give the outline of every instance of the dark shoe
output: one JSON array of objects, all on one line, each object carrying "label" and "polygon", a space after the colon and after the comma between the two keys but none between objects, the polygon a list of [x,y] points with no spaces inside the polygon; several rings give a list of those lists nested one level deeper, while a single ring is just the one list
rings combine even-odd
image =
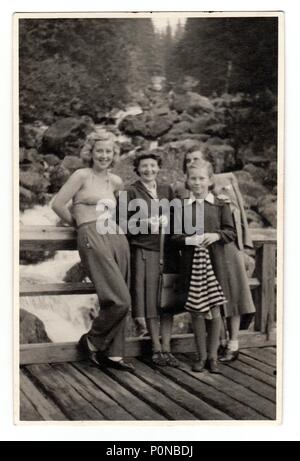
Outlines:
[{"label": "dark shoe", "polygon": [[218,359],[224,356],[227,350],[227,347],[222,345],[220,345],[218,349]]},{"label": "dark shoe", "polygon": [[232,351],[227,349],[225,353],[219,360],[219,361],[223,363],[230,362],[231,362],[237,359],[239,355],[239,351]]},{"label": "dark shoe", "polygon": [[206,362],[205,360],[197,360],[197,361],[193,363],[192,367],[192,371],[197,372],[203,372],[205,368]]},{"label": "dark shoe", "polygon": [[126,362],[122,359],[118,361],[114,361],[108,358],[106,358],[101,364],[101,365],[106,366],[120,370],[124,371],[133,372],[135,371],[135,366],[134,368],[133,364]]},{"label": "dark shoe", "polygon": [[166,361],[166,364],[169,366],[177,368],[180,366],[180,363],[174,355],[169,352],[164,352],[163,355]]},{"label": "dark shoe", "polygon": [[219,368],[218,367],[217,361],[214,359],[210,359],[207,361],[208,369],[212,374],[219,374],[221,373]]},{"label": "dark shoe", "polygon": [[162,352],[154,352],[152,356],[152,361],[155,365],[160,366],[166,366],[167,364],[167,362]]},{"label": "dark shoe", "polygon": [[137,318],[135,319],[136,335],[139,337],[143,337],[148,335],[149,334],[147,328],[146,323],[144,318]]},{"label": "dark shoe", "polygon": [[99,360],[99,358],[98,351],[92,351],[89,346],[88,341],[87,335],[85,333],[80,339],[77,346],[78,350],[84,355],[85,355],[87,359],[93,363],[94,365],[98,366],[102,363]]}]

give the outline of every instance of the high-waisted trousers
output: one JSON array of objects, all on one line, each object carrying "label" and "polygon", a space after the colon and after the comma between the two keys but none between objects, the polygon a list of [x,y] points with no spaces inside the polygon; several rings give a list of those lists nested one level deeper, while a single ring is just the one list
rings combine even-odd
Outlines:
[{"label": "high-waisted trousers", "polygon": [[100,309],[98,317],[93,320],[91,327],[87,334],[90,341],[98,350],[108,356],[124,357],[126,316],[130,309],[131,305],[131,299],[129,290],[130,266],[130,255],[128,243],[125,235],[119,234],[107,234],[103,235],[98,233],[96,227],[96,221],[81,224],[78,228],[78,248],[81,260],[94,286],[99,299]]}]

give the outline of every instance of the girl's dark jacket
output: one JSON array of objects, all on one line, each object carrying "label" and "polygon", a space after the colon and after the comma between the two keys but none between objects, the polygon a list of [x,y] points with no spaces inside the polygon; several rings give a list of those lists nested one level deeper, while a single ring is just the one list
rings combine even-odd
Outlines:
[{"label": "girl's dark jacket", "polygon": [[[227,301],[231,299],[230,286],[228,275],[228,266],[231,262],[226,260],[224,249],[224,245],[234,241],[236,237],[236,234],[231,211],[228,204],[209,194],[208,198],[204,202],[204,213],[202,203],[202,212],[197,202],[189,203],[189,200],[185,199],[180,202],[183,208],[187,206],[192,207],[191,214],[195,223],[196,213],[201,213],[200,226],[199,232],[212,233],[218,233],[221,239],[208,246],[214,273],[222,288]],[[191,274],[194,251],[195,247],[185,244],[185,239],[193,234],[186,233],[176,234],[172,233],[171,238],[172,245],[181,251],[180,271],[182,276],[182,296],[186,297],[188,292]],[[178,219],[178,216],[175,212],[175,219]]]}]

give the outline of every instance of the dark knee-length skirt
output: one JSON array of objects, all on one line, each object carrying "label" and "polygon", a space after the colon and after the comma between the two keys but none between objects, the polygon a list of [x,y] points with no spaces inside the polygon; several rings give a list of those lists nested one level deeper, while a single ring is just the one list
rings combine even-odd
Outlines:
[{"label": "dark knee-length skirt", "polygon": [[135,318],[139,317],[150,318],[154,318],[158,317],[158,308],[157,304],[159,283],[159,252],[137,247],[131,248],[131,285],[132,307],[132,316]]}]

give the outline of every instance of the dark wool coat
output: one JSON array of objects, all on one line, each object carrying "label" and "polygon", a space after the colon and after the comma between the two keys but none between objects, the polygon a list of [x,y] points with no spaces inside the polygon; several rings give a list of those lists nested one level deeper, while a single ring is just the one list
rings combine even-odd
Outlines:
[{"label": "dark wool coat", "polygon": [[[230,302],[231,294],[230,281],[228,277],[228,265],[230,262],[226,260],[224,246],[234,241],[236,236],[232,215],[229,205],[222,201],[215,198],[214,203],[210,203],[204,200],[204,233],[219,233],[221,237],[220,241],[215,242],[208,247],[214,272],[216,277],[220,284],[224,292],[226,299]],[[190,282],[192,265],[194,253],[194,246],[189,246],[185,244],[185,239],[192,234],[181,233],[183,234],[175,234],[171,235],[171,243],[181,250],[180,270],[182,277],[182,300],[185,300],[188,292]],[[192,212],[193,220],[195,223],[195,215],[200,212],[196,202],[188,205],[186,200],[182,200],[182,204],[183,208],[187,206],[192,207]],[[203,232],[203,218],[200,223],[201,228],[199,230]]]},{"label": "dark wool coat", "polygon": [[[141,210],[141,219],[145,219],[150,217],[151,204],[154,200],[149,192],[140,180],[138,180],[126,189],[127,195],[127,203],[135,199],[143,199],[147,207]],[[129,242],[132,247],[137,247],[159,252],[160,246],[160,233],[152,234],[145,234],[139,233],[135,235],[131,234],[129,228],[127,234]],[[174,194],[172,189],[169,185],[157,184],[157,195],[159,200],[166,199],[170,201],[174,198]],[[136,211],[127,211],[126,217],[128,220],[133,217]],[[121,226],[124,227],[120,221]]]},{"label": "dark wool coat", "polygon": [[[228,289],[227,296],[229,302],[224,307],[224,315],[227,317],[241,315],[248,315],[247,320],[245,316],[242,323],[247,327],[248,323],[251,319],[255,309],[249,284],[249,280],[247,275],[243,251],[244,247],[252,248],[253,246],[241,195],[238,186],[237,180],[232,173],[225,173],[223,174],[214,175],[214,182],[218,191],[227,196],[230,201],[230,206],[236,233],[236,238],[234,242],[224,245],[225,256],[224,265],[226,264],[226,268],[228,281],[227,285]],[[190,191],[186,189],[184,183],[178,183],[174,191],[175,196],[183,199],[190,197]]]}]

